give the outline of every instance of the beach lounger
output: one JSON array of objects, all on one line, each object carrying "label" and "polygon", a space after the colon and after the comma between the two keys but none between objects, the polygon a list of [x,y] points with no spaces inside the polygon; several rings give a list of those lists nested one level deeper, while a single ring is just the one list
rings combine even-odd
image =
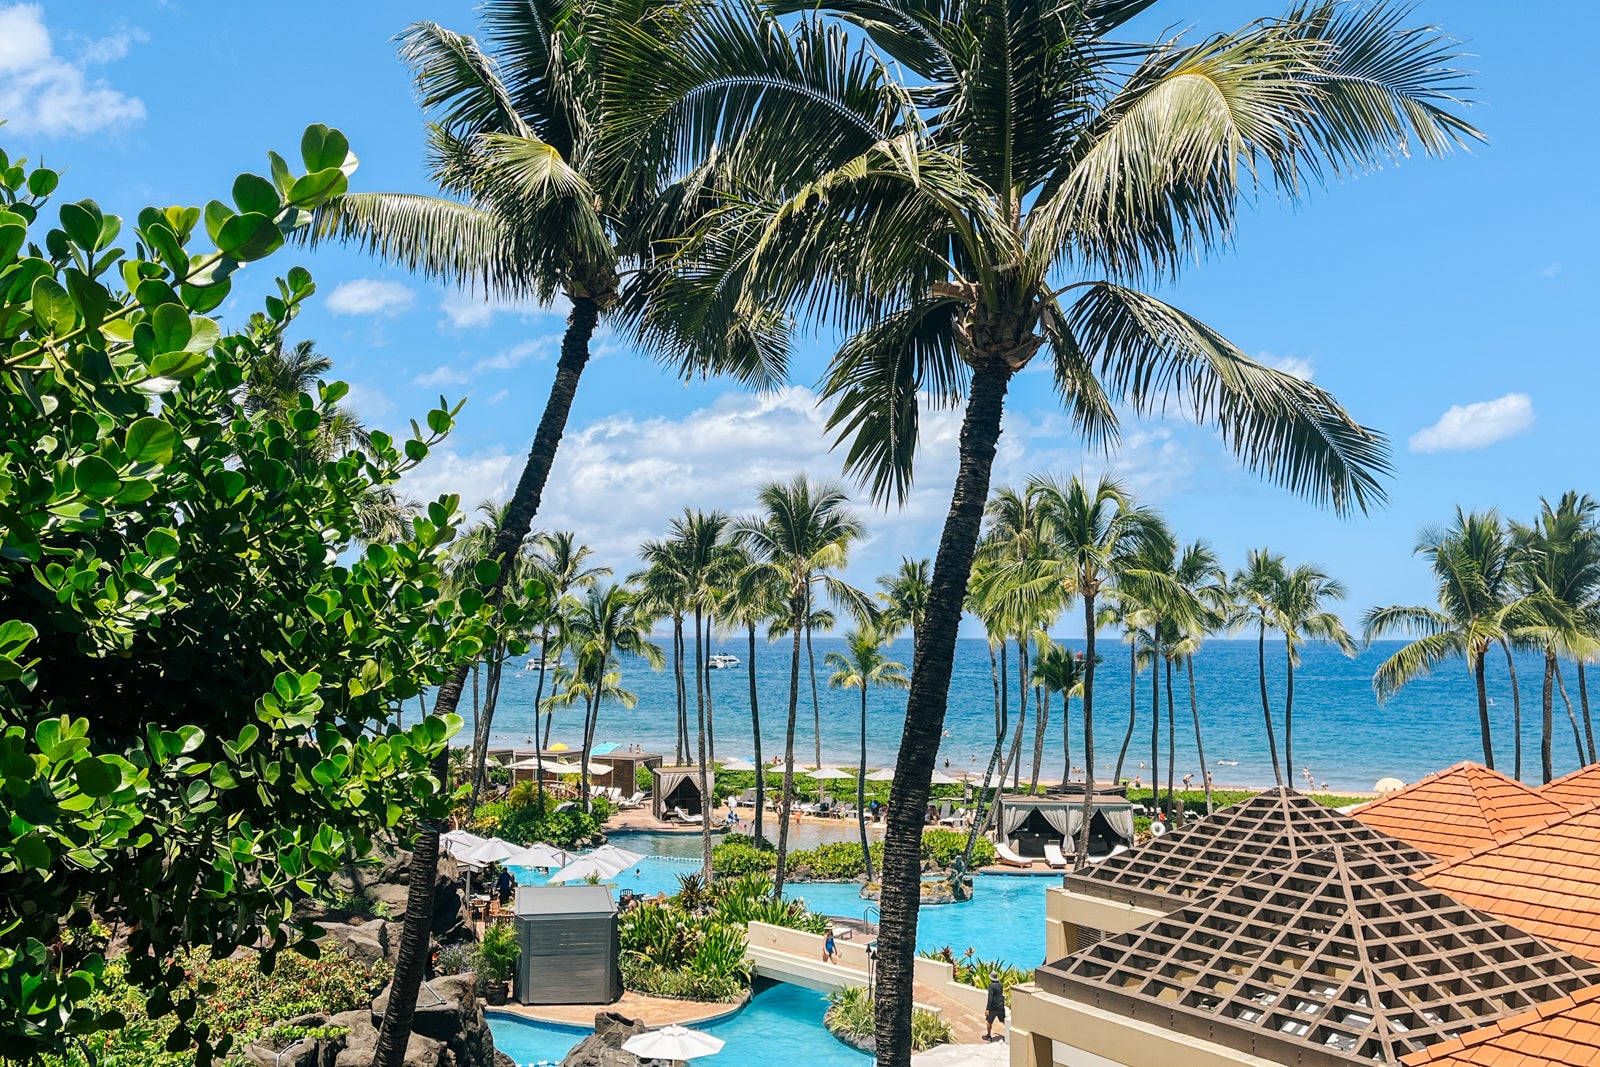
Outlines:
[{"label": "beach lounger", "polygon": [[621,809],[635,809],[641,806],[643,798],[643,792],[636,792],[630,796],[618,799],[617,806]]},{"label": "beach lounger", "polygon": [[1068,866],[1067,861],[1058,845],[1052,842],[1044,844],[1044,853],[1047,864],[1052,868],[1062,869]]},{"label": "beach lounger", "polygon": [[680,807],[676,806],[673,809],[674,816],[680,821],[686,824],[699,825],[704,821],[703,815],[691,815]]},{"label": "beach lounger", "polygon": [[1006,842],[996,840],[995,847],[998,860],[1005,865],[1020,867],[1033,867],[1032,861],[1025,859],[1012,850]]}]

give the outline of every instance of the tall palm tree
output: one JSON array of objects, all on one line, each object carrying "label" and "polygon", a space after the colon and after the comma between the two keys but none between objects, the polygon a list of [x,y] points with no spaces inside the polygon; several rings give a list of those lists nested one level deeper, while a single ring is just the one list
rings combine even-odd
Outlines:
[{"label": "tall palm tree", "polygon": [[668,540],[647,540],[641,545],[639,554],[647,567],[628,576],[629,583],[637,588],[652,612],[672,621],[671,637],[677,721],[675,739],[675,760],[679,766],[688,764],[690,746],[687,711],[687,688],[684,664],[685,651],[684,626],[690,607],[691,596],[678,545]]},{"label": "tall palm tree", "polygon": [[1123,643],[1128,646],[1129,678],[1129,700],[1128,723],[1113,770],[1112,781],[1114,785],[1121,785],[1123,770],[1137,723],[1138,678],[1141,666],[1148,658],[1141,655],[1145,643],[1140,624],[1140,608],[1131,601],[1125,605],[1118,600],[1114,601],[1100,613],[1100,626],[1115,626],[1121,630]]},{"label": "tall palm tree", "polygon": [[1176,580],[1192,597],[1198,609],[1177,641],[1170,646],[1173,655],[1181,659],[1186,666],[1188,692],[1200,770],[1205,792],[1207,815],[1213,810],[1211,781],[1204,754],[1201,725],[1194,671],[1194,658],[1205,639],[1223,625],[1228,601],[1227,576],[1211,548],[1203,541],[1196,541],[1184,547],[1178,559]]},{"label": "tall palm tree", "polygon": [[747,639],[747,675],[751,713],[753,760],[757,768],[755,785],[754,842],[762,842],[765,805],[766,767],[763,757],[757,681],[757,631],[760,626],[773,620],[783,606],[783,590],[771,570],[754,558],[744,546],[734,543],[730,548],[730,566],[736,572],[720,608],[720,617],[745,627]]},{"label": "tall palm tree", "polygon": [[[792,69],[813,70],[827,60],[820,52],[778,67],[768,83],[729,77],[729,64],[751,51],[734,15],[711,21],[696,48],[653,47],[650,75],[627,87],[645,98],[639,143],[668,140],[696,159],[736,143],[753,107],[788,129],[786,163],[838,143],[840,129],[870,131],[873,148],[831,172],[768,165],[780,183],[722,211],[684,251],[691,274],[740,277],[753,299],[824,313],[855,331],[837,355],[826,392],[837,400],[830,421],[850,441],[847,462],[883,496],[905,496],[912,476],[920,395],[966,404],[953,497],[936,559],[927,621],[919,638],[906,728],[889,805],[878,994],[877,1058],[886,1067],[908,1063],[921,825],[942,727],[956,638],[1010,380],[1044,351],[1075,422],[1094,441],[1115,434],[1117,401],[1151,412],[1177,391],[1200,419],[1217,424],[1249,467],[1346,513],[1379,500],[1387,450],[1319,387],[1259,365],[1195,319],[1124,283],[1129,279],[1169,275],[1235,236],[1239,204],[1262,182],[1297,200],[1321,174],[1366,171],[1415,147],[1437,155],[1477,133],[1453,112],[1460,79],[1443,35],[1402,26],[1404,11],[1385,4],[1305,3],[1234,32],[1136,47],[1115,39],[1153,0],[950,0],[935,11],[912,0],[783,0],[780,10],[821,9],[853,23],[917,83],[915,102],[886,117],[876,95],[861,94],[873,107],[812,106],[801,94],[767,88]],[[884,75],[839,50],[836,81],[867,86]]]},{"label": "tall palm tree", "polygon": [[1229,624],[1235,631],[1253,625],[1257,628],[1258,646],[1258,682],[1266,736],[1277,786],[1281,789],[1285,784],[1283,769],[1279,760],[1274,723],[1267,689],[1265,645],[1267,630],[1278,625],[1275,597],[1286,573],[1284,558],[1265,549],[1253,549],[1248,552],[1245,566],[1234,574],[1230,586]]},{"label": "tall palm tree", "polygon": [[930,585],[931,561],[925,558],[916,559],[904,556],[895,574],[880,576],[877,580],[879,591],[876,595],[883,604],[880,623],[885,630],[896,633],[903,628],[910,628],[913,642],[926,614]]},{"label": "tall palm tree", "polygon": [[[1041,689],[1046,721],[1052,694],[1060,694],[1062,700],[1063,792],[1071,777],[1070,710],[1072,696],[1082,696],[1085,667],[1083,654],[1072,652],[1063,646],[1050,642],[1042,645],[1034,663],[1034,678]],[[1093,774],[1092,768],[1086,768],[1086,774]]]},{"label": "tall palm tree", "polygon": [[[319,209],[310,229],[310,240],[354,242],[381,258],[493,296],[547,300],[563,294],[572,304],[554,379],[489,559],[508,562],[532,528],[601,315],[619,311],[644,344],[686,374],[727,372],[756,385],[782,380],[785,355],[772,315],[750,301],[724,300],[716,317],[674,318],[670,304],[656,305],[623,284],[630,264],[641,295],[653,285],[650,262],[666,221],[691,212],[699,185],[672,187],[608,165],[607,139],[615,118],[603,89],[627,56],[607,44],[640,28],[662,44],[680,38],[690,23],[679,4],[657,0],[626,6],[534,0],[486,0],[480,10],[490,46],[431,22],[414,23],[400,36],[402,57],[411,68],[420,102],[429,116],[430,175],[444,196],[369,192],[346,195]],[[374,1058],[377,1067],[399,1067],[407,1042],[425,953],[438,846],[430,839],[412,868],[403,949]],[[467,676],[465,667],[446,680],[435,696],[435,714],[454,714]],[[503,564],[484,592],[491,604],[499,605],[511,569]]]},{"label": "tall palm tree", "polygon": [[660,648],[649,640],[652,619],[637,594],[623,585],[597,582],[586,588],[566,626],[577,662],[574,667],[574,675],[584,688],[585,718],[580,751],[580,799],[586,807],[588,799],[588,766],[602,700],[611,694],[622,692],[615,682],[608,682],[608,677],[616,672],[617,656],[621,654],[640,657],[656,670],[664,665],[666,659]]},{"label": "tall palm tree", "polygon": [[1293,728],[1294,672],[1299,663],[1299,647],[1308,641],[1333,643],[1345,655],[1353,657],[1357,650],[1355,642],[1338,615],[1324,607],[1329,601],[1342,600],[1347,593],[1343,583],[1329,576],[1311,564],[1301,564],[1286,572],[1274,598],[1278,625],[1285,639],[1286,679],[1284,722],[1284,763],[1293,774],[1292,746]]},{"label": "tall palm tree", "polygon": [[[1379,702],[1385,701],[1411,680],[1429,672],[1446,659],[1463,656],[1475,683],[1484,766],[1495,768],[1486,677],[1486,659],[1491,647],[1507,640],[1507,616],[1518,595],[1513,583],[1512,552],[1503,521],[1495,510],[1467,513],[1458,506],[1451,527],[1424,529],[1413,552],[1428,559],[1436,584],[1436,606],[1393,606],[1372,608],[1362,620],[1366,644],[1396,633],[1412,635],[1414,639],[1383,662],[1374,673],[1373,684]],[[1515,703],[1516,775],[1520,777],[1520,704]]]},{"label": "tall palm tree", "polygon": [[870,845],[867,832],[865,786],[867,770],[868,694],[869,687],[909,688],[904,665],[888,659],[884,651],[890,639],[869,622],[845,634],[846,653],[829,652],[823,661],[834,670],[828,681],[829,688],[858,689],[861,695],[860,710],[859,760],[857,770],[857,822],[865,862],[866,880],[874,881]]},{"label": "tall palm tree", "polygon": [[802,472],[787,483],[767,483],[758,492],[759,515],[737,521],[734,526],[736,540],[757,562],[751,569],[753,580],[770,580],[781,588],[792,637],[783,780],[775,875],[774,899],[781,897],[786,871],[788,832],[794,788],[794,745],[798,705],[802,632],[809,618],[817,584],[828,595],[867,613],[871,602],[831,573],[846,566],[850,547],[865,535],[865,523],[848,507],[848,498],[836,486],[812,483]]}]

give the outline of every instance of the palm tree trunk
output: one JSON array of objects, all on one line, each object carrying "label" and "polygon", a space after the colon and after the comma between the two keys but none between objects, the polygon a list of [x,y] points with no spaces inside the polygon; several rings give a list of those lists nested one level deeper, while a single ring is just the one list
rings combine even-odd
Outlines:
[{"label": "palm tree trunk", "polygon": [[1191,653],[1186,659],[1188,685],[1200,770],[1205,792],[1207,816],[1213,813],[1212,786],[1204,754],[1201,727],[1194,678],[1193,657]]},{"label": "palm tree trunk", "polygon": [[785,751],[775,873],[774,899],[781,899],[785,880],[789,831],[794,785],[794,750],[799,692],[800,651],[801,647],[800,614],[804,605],[804,598],[798,594],[791,598],[791,608],[795,622],[792,637],[790,684],[786,726]]},{"label": "palm tree trunk", "polygon": [[549,627],[547,622],[541,626],[541,633],[539,645],[540,659],[534,705],[535,718],[534,725],[536,776],[536,793],[542,805],[545,787],[542,754],[545,744],[540,728],[541,706],[546,675],[549,637]]},{"label": "palm tree trunk", "polygon": [[[498,609],[511,571],[510,560],[531,530],[589,353],[589,343],[598,320],[599,304],[591,297],[575,295],[552,387],[526,462],[487,557],[500,562],[499,573],[486,594],[487,601]],[[438,828],[422,827],[414,853],[399,958],[373,1061],[373,1067],[401,1067],[411,1030],[411,1021],[427,955],[434,880],[437,876]],[[469,667],[463,663],[442,684],[435,699],[434,714],[440,716],[456,714]]]},{"label": "palm tree trunk", "polygon": [[1284,767],[1292,781],[1294,775],[1292,755],[1292,719],[1294,692],[1294,651],[1291,634],[1285,632],[1286,660],[1286,695],[1284,729],[1285,746],[1284,751]]},{"label": "palm tree trunk", "polygon": [[1161,721],[1161,656],[1160,625],[1159,620],[1152,627],[1152,701],[1151,756],[1149,787],[1152,806],[1160,809],[1160,781],[1159,736]]},{"label": "palm tree trunk", "polygon": [[[1046,735],[1048,727],[1049,709],[1042,691],[1036,686],[1035,691],[1035,731],[1033,760],[1030,778],[1030,793],[1037,793],[1043,760]],[[1069,769],[1064,768],[1064,781]]]},{"label": "palm tree trunk", "polygon": [[991,666],[991,678],[993,690],[993,706],[996,735],[1003,736],[1005,732],[1005,726],[1002,708],[1001,685],[1001,677],[996,658],[995,646],[992,640],[986,640]]},{"label": "palm tree trunk", "polygon": [[1568,715],[1574,737],[1577,756],[1577,763],[1579,767],[1585,765],[1585,751],[1573,705],[1566,690],[1558,659],[1555,664],[1555,680]]},{"label": "palm tree trunk", "polygon": [[1576,666],[1581,707],[1587,744],[1588,756],[1587,763],[1592,764],[1597,761],[1596,749],[1587,693],[1585,665],[1581,658],[1576,660]]},{"label": "palm tree trunk", "polygon": [[1075,870],[1081,871],[1087,865],[1089,839],[1096,779],[1093,728],[1093,689],[1096,655],[1096,626],[1095,603],[1097,591],[1091,587],[1082,592],[1086,633],[1086,643],[1083,678],[1084,740],[1086,776],[1080,829],[1075,866]]},{"label": "palm tree trunk", "polygon": [[1488,701],[1486,685],[1485,650],[1479,649],[1474,656],[1472,668],[1474,677],[1479,711],[1481,738],[1484,756],[1484,766],[1494,770],[1493,750],[1491,740],[1491,727],[1488,709]]},{"label": "palm tree trunk", "polygon": [[759,845],[763,836],[763,827],[766,773],[762,755],[760,722],[757,693],[756,670],[757,638],[755,621],[747,623],[748,633],[748,668],[749,696],[752,720],[753,760],[756,766],[755,807],[753,830],[753,841]]},{"label": "palm tree trunk", "polygon": [[[481,722],[481,739],[477,748],[473,753],[474,764],[479,768],[485,768],[494,715],[497,706],[507,648],[502,640],[492,645],[492,656],[488,666]],[[475,772],[472,792],[468,811],[475,814],[481,787],[486,774],[480,770]]]},{"label": "palm tree trunk", "polygon": [[1165,659],[1166,682],[1166,694],[1168,730],[1167,802],[1169,817],[1176,819],[1175,794],[1175,760],[1176,754],[1175,731],[1175,705],[1173,689],[1172,661],[1170,655]]},{"label": "palm tree trunk", "polygon": [[1277,787],[1281,789],[1284,785],[1283,771],[1279,761],[1274,728],[1269,704],[1265,671],[1265,644],[1266,622],[1264,616],[1259,619],[1258,646],[1258,671],[1260,695],[1264,718],[1266,734],[1272,761]]},{"label": "palm tree trunk", "polygon": [[923,625],[917,631],[905,728],[898,753],[886,820],[877,975],[875,1040],[878,1067],[909,1067],[923,822],[944,723],[957,636],[989,488],[1007,388],[1013,371],[1004,362],[994,361],[978,366],[972,377],[959,446],[959,465],[950,508],[940,537]]},{"label": "palm tree trunk", "polygon": [[708,743],[709,739],[708,704],[705,691],[709,681],[705,669],[704,645],[702,639],[702,609],[697,602],[694,613],[696,700],[698,735],[698,783],[701,801],[702,877],[708,886],[713,879],[711,834],[714,800],[710,792]]},{"label": "palm tree trunk", "polygon": [[812,634],[812,629],[809,618],[811,607],[808,587],[807,600],[807,618],[805,624],[805,639],[814,716],[815,764],[819,769],[822,765],[822,756],[820,722],[820,705],[818,695]]},{"label": "palm tree trunk", "polygon": [[959,878],[970,866],[972,853],[978,836],[987,825],[989,820],[989,810],[984,807],[997,765],[1000,761],[1004,748],[1005,733],[1003,729],[997,730],[995,742],[979,789],[974,799],[974,810],[969,829],[968,837],[961,861],[952,873],[952,877]]},{"label": "palm tree trunk", "polygon": [[674,674],[678,719],[678,736],[676,758],[680,766],[686,765],[689,757],[689,738],[687,720],[687,695],[683,664],[684,652],[683,619],[681,615],[675,613],[673,642],[674,652]]},{"label": "palm tree trunk", "polygon": [[1513,694],[1514,738],[1514,778],[1520,781],[1522,777],[1522,754],[1523,746],[1521,730],[1522,720],[1520,698],[1520,686],[1518,682],[1513,655],[1508,642],[1502,639],[1500,643],[1506,657]]},{"label": "palm tree trunk", "polygon": [[[1028,676],[1028,657],[1025,633],[1017,637],[1019,693],[1019,717],[1018,740],[1020,744],[1028,710],[1029,681]],[[1013,790],[1020,790],[1021,762],[1020,755],[1016,761],[1013,782]]]},{"label": "palm tree trunk", "polygon": [[864,676],[861,681],[860,737],[859,762],[857,770],[857,818],[865,868],[866,879],[869,883],[873,881],[873,871],[867,827],[865,807],[865,783],[867,771],[867,738],[868,716],[867,681]]},{"label": "palm tree trunk", "polygon": [[1547,784],[1553,779],[1553,681],[1555,658],[1553,652],[1547,648],[1545,655],[1545,664],[1542,693],[1542,718],[1541,755],[1543,783]]},{"label": "palm tree trunk", "polygon": [[595,681],[585,702],[584,721],[580,751],[579,784],[579,801],[581,810],[587,811],[590,797],[590,779],[588,769],[606,671],[606,656],[602,655],[596,670]]},{"label": "palm tree trunk", "polygon": [[716,753],[714,719],[714,697],[711,683],[710,662],[712,638],[714,623],[712,615],[708,613],[705,622],[705,651],[706,661],[703,671],[705,682],[705,717],[709,758],[713,764],[716,759]]},{"label": "palm tree trunk", "polygon": [[[1135,640],[1130,643],[1130,670],[1129,713],[1128,724],[1113,774],[1113,784],[1119,784],[1122,780],[1122,773],[1136,725],[1137,642],[1135,634]],[[1086,774],[1093,776],[1094,769],[1091,765],[1086,768]]]}]

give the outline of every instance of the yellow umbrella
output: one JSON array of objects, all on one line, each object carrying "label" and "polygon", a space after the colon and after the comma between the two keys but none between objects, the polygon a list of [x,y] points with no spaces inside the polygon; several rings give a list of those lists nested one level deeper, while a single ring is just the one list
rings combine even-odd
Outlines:
[{"label": "yellow umbrella", "polygon": [[564,752],[569,750],[569,746],[564,743],[559,742],[551,746],[550,751]]}]

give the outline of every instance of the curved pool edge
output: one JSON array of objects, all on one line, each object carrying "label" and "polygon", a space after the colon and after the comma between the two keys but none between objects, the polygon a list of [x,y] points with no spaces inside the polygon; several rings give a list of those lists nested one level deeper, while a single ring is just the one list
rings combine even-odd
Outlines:
[{"label": "curved pool edge", "polygon": [[[483,1008],[485,1015],[529,1023],[555,1030],[582,1035],[593,1033],[595,1029],[592,1024],[584,1025],[534,1014],[539,1005],[504,1005],[492,1006],[485,1004]],[[670,1022],[644,1023],[647,1029],[654,1030],[669,1025],[685,1025],[702,1026],[726,1021],[744,1011],[752,1001],[752,992],[747,990],[741,999],[721,1011],[687,1020],[675,1020]],[[563,1006],[593,1008],[595,1012],[606,1011],[621,1011],[622,1000],[611,1004]],[[719,1002],[697,1002],[681,1001],[678,1003],[696,1003],[713,1004]]]}]

